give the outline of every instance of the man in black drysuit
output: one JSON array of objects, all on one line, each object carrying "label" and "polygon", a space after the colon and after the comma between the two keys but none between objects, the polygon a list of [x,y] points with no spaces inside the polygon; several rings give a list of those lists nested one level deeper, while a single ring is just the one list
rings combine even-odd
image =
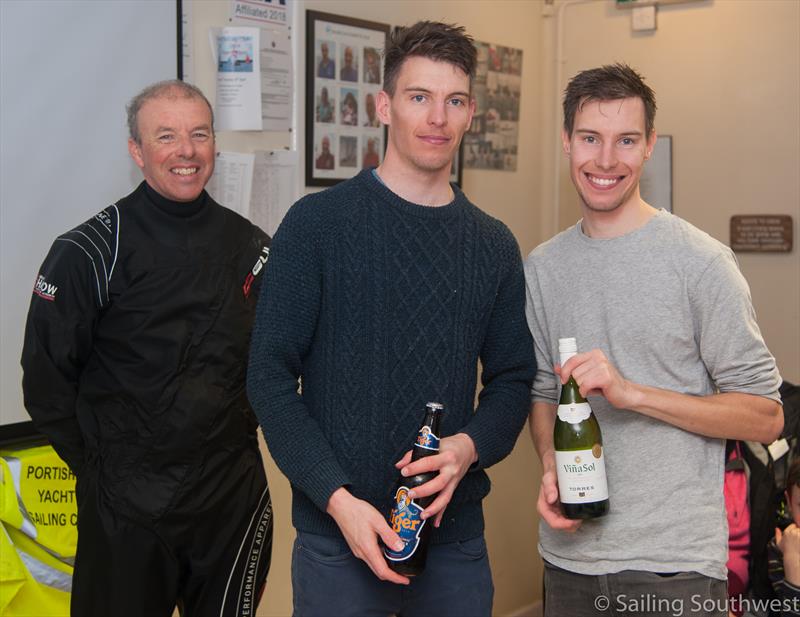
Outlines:
[{"label": "man in black drysuit", "polygon": [[28,315],[22,356],[24,402],[35,424],[77,476],[78,538],[71,607],[73,616],[170,616],[177,605],[183,615],[253,616],[271,563],[272,506],[256,437],[256,423],[245,393],[246,361],[258,290],[269,251],[269,237],[249,221],[214,202],[204,189],[214,167],[215,146],[211,105],[198,89],[176,80],[146,87],[128,106],[129,152],[145,178],[135,191],[55,240],[39,272]]}]

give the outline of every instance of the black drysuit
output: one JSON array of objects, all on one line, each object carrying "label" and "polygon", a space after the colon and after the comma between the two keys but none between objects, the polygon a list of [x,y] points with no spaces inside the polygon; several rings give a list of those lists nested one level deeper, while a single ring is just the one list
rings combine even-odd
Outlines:
[{"label": "black drysuit", "polygon": [[55,241],[38,274],[29,311],[22,357],[24,402],[35,424],[77,475],[78,541],[72,600],[72,615],[171,615],[176,602],[184,615],[253,615],[270,563],[272,536],[272,507],[256,439],[257,423],[246,397],[245,384],[249,339],[261,277],[268,256],[269,237],[245,219],[215,203],[204,191],[196,201],[184,205],[165,199],[143,182],[134,192]]}]

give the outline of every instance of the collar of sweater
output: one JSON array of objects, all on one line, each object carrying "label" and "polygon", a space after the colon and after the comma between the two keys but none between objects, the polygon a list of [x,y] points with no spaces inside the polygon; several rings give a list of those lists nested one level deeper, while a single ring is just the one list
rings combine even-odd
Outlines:
[{"label": "collar of sweater", "polygon": [[355,177],[362,185],[378,198],[404,213],[413,216],[428,218],[450,218],[458,215],[469,203],[463,192],[456,185],[450,184],[454,193],[454,198],[450,203],[440,206],[429,206],[417,204],[404,199],[392,191],[378,179],[371,168],[362,171]]}]

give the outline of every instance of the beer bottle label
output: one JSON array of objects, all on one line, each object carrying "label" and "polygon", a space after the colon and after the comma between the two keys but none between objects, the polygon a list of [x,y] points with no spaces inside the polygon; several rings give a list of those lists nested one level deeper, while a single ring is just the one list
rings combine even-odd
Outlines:
[{"label": "beer bottle label", "polygon": [[397,489],[389,522],[391,528],[398,534],[404,545],[399,552],[385,546],[384,551],[386,558],[392,561],[404,561],[410,558],[415,552],[420,542],[420,535],[426,521],[421,518],[422,508],[412,499],[408,498],[409,487],[402,486]]},{"label": "beer bottle label", "polygon": [[439,449],[440,441],[439,437],[434,434],[429,426],[425,425],[420,430],[414,445],[424,449],[438,451]]}]

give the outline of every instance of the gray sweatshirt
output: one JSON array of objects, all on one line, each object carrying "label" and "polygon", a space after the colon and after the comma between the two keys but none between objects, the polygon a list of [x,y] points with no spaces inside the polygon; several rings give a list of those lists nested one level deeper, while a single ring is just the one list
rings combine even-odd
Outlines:
[{"label": "gray sweatshirt", "polygon": [[[660,210],[640,229],[613,239],[593,239],[581,232],[581,222],[536,248],[526,260],[527,314],[535,345],[538,368],[531,399],[556,404],[560,385],[552,366],[558,362],[558,338],[576,336],[579,352],[600,348],[625,378],[637,383],[699,396],[722,392],[750,393],[779,401],[780,375],[757,327],[748,287],[730,249],[680,218]],[[603,397],[589,397],[603,433],[611,510],[606,517],[584,522],[576,534],[554,531],[541,522],[539,550],[543,558],[559,567],[582,574],[607,574],[630,569],[657,572],[693,571],[719,579],[726,579],[727,525],[723,494],[724,440],[705,437],[628,410],[615,409]]]}]

